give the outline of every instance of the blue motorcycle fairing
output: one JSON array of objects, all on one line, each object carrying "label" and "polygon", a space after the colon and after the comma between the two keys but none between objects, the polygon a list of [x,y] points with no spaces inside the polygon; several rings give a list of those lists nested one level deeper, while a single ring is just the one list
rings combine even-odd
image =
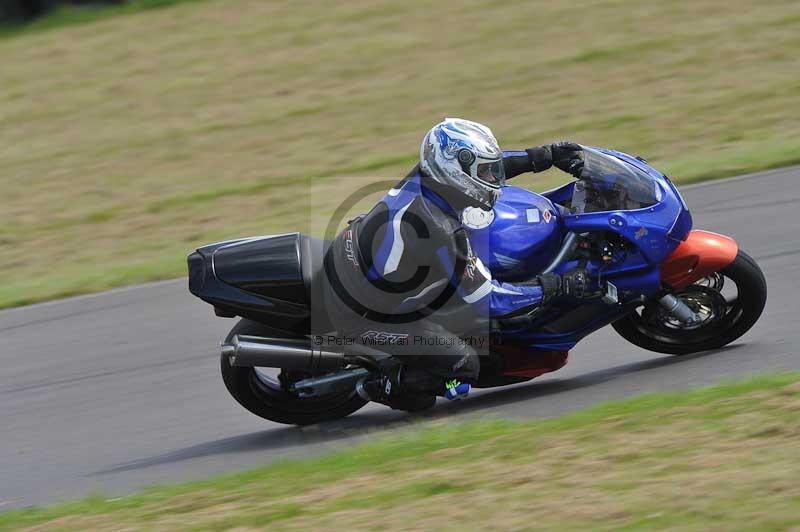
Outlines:
[{"label": "blue motorcycle fairing", "polygon": [[[618,210],[572,214],[560,204],[568,204],[574,192],[575,181],[540,195],[514,186],[504,187],[503,193],[494,208],[495,217],[491,224],[481,229],[468,228],[476,253],[498,279],[507,280],[531,279],[541,271],[558,250],[566,233],[607,232],[622,236],[631,246],[616,254],[611,264],[604,263],[598,258],[587,261],[585,267],[597,282],[595,289],[604,281],[610,281],[617,287],[623,304],[609,305],[598,299],[590,300],[571,305],[563,303],[544,312],[524,330],[504,330],[501,336],[542,349],[570,349],[582,338],[625,314],[644,297],[652,296],[661,288],[660,265],[688,235],[692,225],[691,216],[683,199],[668,178],[639,159],[620,152],[599,148],[588,148],[642,172],[655,184],[655,203],[644,208],[631,210]],[[578,266],[578,261],[569,261],[559,266],[555,272],[562,273]],[[528,209],[537,209],[540,215],[539,221],[535,223],[535,214],[528,218]],[[550,223],[545,223],[541,215],[546,209],[551,215]]]},{"label": "blue motorcycle fairing", "polygon": [[596,147],[594,149],[600,152],[614,157],[643,171],[653,178],[662,188],[668,192],[668,196],[663,201],[670,204],[672,209],[676,210],[677,214],[668,232],[668,236],[672,239],[679,241],[685,240],[691,230],[693,223],[689,209],[677,188],[666,175],[660,172],[648,164],[643,159],[636,157],[614,150]]}]

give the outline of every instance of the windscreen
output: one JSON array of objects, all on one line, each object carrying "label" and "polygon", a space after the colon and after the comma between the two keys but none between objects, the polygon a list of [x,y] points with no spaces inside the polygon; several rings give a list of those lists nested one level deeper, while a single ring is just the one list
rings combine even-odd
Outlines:
[{"label": "windscreen", "polygon": [[583,146],[584,166],[579,179],[575,184],[570,211],[574,214],[616,210],[631,210],[644,208],[658,203],[661,198],[661,191],[655,180],[645,172],[612,156],[603,153],[593,148]]}]

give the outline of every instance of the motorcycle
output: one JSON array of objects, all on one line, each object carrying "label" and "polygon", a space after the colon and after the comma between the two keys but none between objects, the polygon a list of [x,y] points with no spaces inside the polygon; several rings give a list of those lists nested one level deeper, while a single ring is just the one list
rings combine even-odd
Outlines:
[{"label": "motorcycle", "polygon": [[[491,212],[465,213],[464,220],[474,251],[497,279],[511,282],[529,279],[544,272],[563,273],[577,266],[588,270],[594,292],[584,299],[560,299],[527,315],[508,320],[492,334],[500,336],[489,355],[481,356],[480,376],[474,387],[494,387],[523,382],[564,366],[569,350],[584,337],[609,324],[627,341],[648,350],[677,356],[721,348],[739,338],[755,324],[764,309],[767,293],[765,277],[757,264],[731,237],[692,228],[690,211],[673,183],[643,159],[609,149],[584,146],[584,167],[576,180],[542,194],[508,185]],[[311,319],[314,279],[321,277],[326,242],[297,233],[225,241],[199,248],[188,256],[190,292],[214,307],[217,316],[242,318],[220,346],[222,379],[232,396],[250,412],[275,422],[302,425],[343,418],[369,402],[359,391],[360,384],[377,373],[385,355],[373,349],[361,353],[357,348],[320,346],[318,334],[331,334],[329,321]]]}]

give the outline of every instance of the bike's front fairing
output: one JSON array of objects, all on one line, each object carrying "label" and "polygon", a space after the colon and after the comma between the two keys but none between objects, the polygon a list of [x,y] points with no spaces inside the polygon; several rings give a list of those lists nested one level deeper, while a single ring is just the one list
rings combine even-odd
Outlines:
[{"label": "bike's front fairing", "polygon": [[[550,349],[570,349],[580,339],[629,311],[630,305],[657,292],[661,287],[660,264],[687,237],[692,225],[691,217],[683,199],[668,178],[641,159],[603,148],[584,147],[584,168],[578,180],[541,195],[516,187],[506,187],[488,223],[468,225],[477,254],[497,278],[509,281],[528,279],[540,273],[560,247],[562,239],[567,232],[596,235],[594,246],[608,246],[603,259],[598,253],[587,259],[585,266],[597,281],[611,281],[619,290],[620,304],[610,306],[598,299],[582,302],[562,302],[544,312],[530,328],[503,332],[515,343]],[[563,263],[556,271],[560,273],[578,266],[578,260]]]},{"label": "bike's front fairing", "polygon": [[614,233],[635,244],[647,264],[658,265],[676,248],[680,241],[685,240],[692,226],[692,220],[685,202],[668,178],[641,160],[616,151],[599,148],[584,147],[585,165],[579,180],[568,185],[572,190],[568,213],[564,217],[566,229],[577,233],[607,231]]}]

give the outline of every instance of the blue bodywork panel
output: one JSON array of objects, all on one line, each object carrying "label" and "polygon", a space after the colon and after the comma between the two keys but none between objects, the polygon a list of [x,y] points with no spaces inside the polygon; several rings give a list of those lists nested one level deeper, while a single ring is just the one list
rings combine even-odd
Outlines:
[{"label": "blue bodywork panel", "polygon": [[507,281],[530,278],[531,272],[541,271],[558,251],[564,234],[563,224],[553,203],[545,197],[525,189],[510,186],[503,189],[503,194],[494,209],[494,219],[491,224],[484,228],[470,230],[470,241],[483,262],[497,278]]},{"label": "blue bodywork panel", "polygon": [[[584,233],[608,232],[618,235],[627,242],[626,250],[616,254],[609,265],[598,259],[589,260],[585,266],[598,281],[611,281],[620,293],[621,304],[609,305],[597,299],[571,305],[560,303],[547,310],[527,329],[502,331],[507,340],[537,348],[569,350],[582,338],[628,312],[641,297],[651,296],[661,289],[660,265],[687,236],[692,226],[692,220],[685,202],[669,179],[642,160],[613,150],[593,148],[598,152],[631,167],[653,185],[656,200],[646,208],[571,214],[563,205],[568,204],[574,193],[574,181],[542,195],[514,186],[507,186],[494,208],[494,219],[488,226],[478,229],[468,229],[476,252],[496,278],[507,281],[530,279],[542,271],[558,251],[567,232]],[[579,265],[576,260],[561,264],[556,271],[562,273]]]}]

